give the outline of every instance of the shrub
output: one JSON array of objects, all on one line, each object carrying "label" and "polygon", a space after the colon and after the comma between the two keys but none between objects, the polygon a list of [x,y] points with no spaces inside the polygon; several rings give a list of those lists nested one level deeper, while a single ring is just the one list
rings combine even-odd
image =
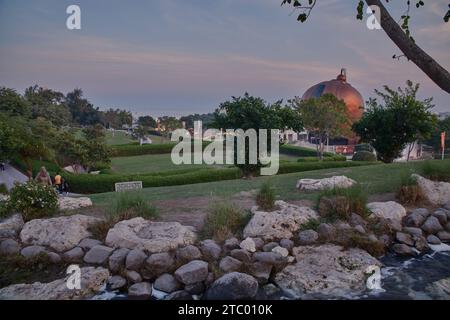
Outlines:
[{"label": "shrub", "polygon": [[365,161],[374,162],[377,160],[375,155],[371,152],[367,151],[359,151],[355,153],[352,158],[353,161]]},{"label": "shrub", "polygon": [[367,194],[359,185],[348,188],[336,188],[329,190],[324,190],[319,194],[317,206],[320,214],[331,219],[342,219],[347,220],[353,212],[363,217],[368,217],[369,212],[366,206],[367,202]]},{"label": "shrub", "polygon": [[25,221],[42,217],[54,214],[56,212],[58,205],[58,195],[53,186],[50,186],[39,184],[33,181],[26,182],[27,183],[15,186],[10,193],[10,197],[7,203],[7,205],[11,211],[17,211],[21,212]]},{"label": "shrub", "polygon": [[364,143],[363,144],[359,144],[355,146],[355,152],[359,152],[364,151],[373,153],[374,149],[370,144]]},{"label": "shrub", "polygon": [[[150,144],[140,145],[137,143],[133,143],[121,145],[116,145],[112,146],[112,156],[116,157],[135,156],[139,155],[156,154],[164,154],[171,153],[173,148],[177,143],[172,143],[154,144]],[[202,146],[203,148],[207,146],[210,142],[206,141],[202,141]]]},{"label": "shrub", "polygon": [[312,230],[316,231],[321,223],[324,222],[320,219],[321,218],[317,219],[311,218],[313,219],[310,219],[306,222],[300,225],[300,231],[308,230]]},{"label": "shrub", "polygon": [[1,183],[0,186],[0,194],[8,194],[8,190],[7,186],[3,183]]},{"label": "shrub", "polygon": [[375,257],[381,257],[385,252],[385,246],[383,242],[378,240],[379,241],[374,241],[370,239],[365,235],[360,234],[355,231],[349,231],[341,231],[337,233],[336,237],[333,242],[342,246],[346,249],[349,248],[358,248],[362,249],[366,251],[371,255]]},{"label": "shrub", "polygon": [[262,209],[266,211],[272,210],[274,208],[275,204],[275,199],[276,195],[274,189],[269,182],[265,182],[261,187],[256,197],[256,202],[258,206]]},{"label": "shrub", "polygon": [[202,232],[202,238],[212,238],[219,242],[222,242],[231,236],[239,236],[245,226],[249,220],[251,216],[250,212],[245,212],[234,205],[232,205],[222,202],[216,202],[210,207],[206,216]]},{"label": "shrub", "polygon": [[[325,157],[324,158],[322,161],[328,162],[329,161],[345,161],[348,159],[344,156],[340,155],[335,155],[331,156]],[[297,159],[297,162],[319,162],[319,159],[316,157],[299,157],[301,158]]]},{"label": "shrub", "polygon": [[422,192],[418,185],[416,180],[408,174],[401,177],[401,184],[396,194],[397,199],[403,204],[416,204],[424,200],[424,197]]},{"label": "shrub", "polygon": [[[296,146],[290,145],[281,145],[279,149],[280,153],[296,156],[303,157],[317,157],[317,151],[313,149]],[[326,157],[332,156],[335,154],[328,152],[324,152],[323,156]]]}]

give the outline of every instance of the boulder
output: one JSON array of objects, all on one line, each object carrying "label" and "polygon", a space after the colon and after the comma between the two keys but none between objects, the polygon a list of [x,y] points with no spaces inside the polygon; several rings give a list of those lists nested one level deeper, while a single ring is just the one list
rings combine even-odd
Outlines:
[{"label": "boulder", "polygon": [[356,292],[363,291],[366,287],[366,279],[370,274],[368,269],[381,266],[380,262],[363,250],[354,248],[346,250],[340,246],[329,244],[317,246],[301,246],[293,249],[294,255],[296,257],[297,263],[288,266],[275,275],[274,282],[279,287],[287,294],[293,297],[298,298],[317,295],[335,297],[344,297]]},{"label": "boulder", "polygon": [[66,252],[62,255],[62,257],[64,261],[74,263],[83,261],[84,251],[80,247],[76,247]]},{"label": "boulder", "polygon": [[92,202],[90,198],[86,197],[72,198],[74,197],[59,197],[58,200],[58,205],[60,210],[72,210],[92,206]]},{"label": "boulder", "polygon": [[413,211],[408,215],[405,218],[405,225],[411,227],[420,227],[429,215],[429,213],[427,209],[423,208],[418,208]]},{"label": "boulder", "polygon": [[175,271],[175,275],[176,279],[186,285],[191,284],[198,282],[204,281],[208,275],[208,263],[204,261],[200,260],[194,260],[182,266]]},{"label": "boulder", "polygon": [[244,249],[235,249],[230,252],[231,257],[235,258],[244,263],[249,263],[251,260],[251,256],[250,252]]},{"label": "boulder", "polygon": [[280,246],[287,249],[290,252],[294,246],[294,242],[292,240],[288,239],[283,239],[281,240],[280,241]]},{"label": "boulder", "polygon": [[266,244],[263,247],[263,251],[266,252],[271,252],[273,248],[277,247],[280,245],[276,242],[270,242]]},{"label": "boulder", "polygon": [[133,270],[126,270],[125,273],[126,277],[130,283],[138,283],[142,282],[143,279],[141,275],[137,272]]},{"label": "boulder", "polygon": [[248,273],[254,277],[260,285],[265,284],[267,283],[270,277],[273,267],[272,265],[260,262],[253,262],[248,268]]},{"label": "boulder", "polygon": [[24,247],[21,251],[21,255],[26,258],[28,259],[33,258],[39,255],[47,252],[45,247],[41,246],[26,246],[28,247]]},{"label": "boulder", "polygon": [[319,179],[302,179],[298,180],[296,187],[298,189],[306,191],[314,191],[330,189],[337,188],[348,188],[356,184],[356,181],[345,176],[332,176],[334,177]]},{"label": "boulder", "polygon": [[192,295],[199,295],[203,293],[205,289],[205,286],[203,282],[196,282],[198,283],[190,284],[186,285],[184,289],[187,292]]},{"label": "boulder", "polygon": [[418,186],[426,200],[430,202],[435,205],[444,205],[448,203],[448,199],[450,199],[450,183],[444,182],[433,181],[416,174],[411,175],[417,182]]},{"label": "boulder", "polygon": [[204,257],[207,261],[215,261],[219,259],[222,251],[221,247],[213,240],[209,239],[200,242],[200,249]]},{"label": "boulder", "polygon": [[130,250],[126,248],[121,248],[114,251],[109,258],[109,269],[113,272],[118,272],[125,267],[125,260]]},{"label": "boulder", "polygon": [[450,242],[450,232],[446,231],[441,231],[437,233],[437,237],[443,242]]},{"label": "boulder", "polygon": [[56,264],[61,262],[62,260],[61,256],[58,254],[54,252],[48,252],[47,255],[51,263],[52,263]]},{"label": "boulder", "polygon": [[433,215],[435,217],[438,219],[441,225],[445,226],[447,222],[447,211],[442,210],[438,210],[434,212]]},{"label": "boulder", "polygon": [[273,247],[272,252],[279,254],[283,257],[287,257],[289,255],[289,251],[285,248],[278,246],[274,248]]},{"label": "boulder", "polygon": [[171,254],[166,252],[156,253],[150,255],[144,263],[143,273],[145,278],[151,278],[156,277],[164,273],[171,272],[176,267],[174,258]]},{"label": "boulder", "polygon": [[129,287],[128,292],[128,297],[132,299],[149,299],[151,296],[152,292],[152,288],[150,283],[146,282],[139,282],[141,283],[136,283]]},{"label": "boulder", "polygon": [[396,254],[404,256],[416,256],[417,254],[417,253],[412,247],[405,244],[401,244],[397,243],[392,246],[392,249]]},{"label": "boulder", "polygon": [[47,219],[37,219],[27,222],[20,233],[20,239],[25,244],[47,246],[58,252],[63,252],[71,249],[78,245],[82,239],[89,237],[92,234],[88,231],[89,227],[100,221],[100,219],[94,217],[76,214],[78,215],[67,216],[63,216]]},{"label": "boulder", "polygon": [[305,231],[301,231],[298,236],[298,240],[300,245],[309,245],[313,244],[318,241],[319,235],[316,231],[312,230],[303,230]]},{"label": "boulder", "polygon": [[242,262],[232,257],[228,256],[226,256],[221,260],[219,264],[219,268],[225,273],[234,272],[234,271],[238,271],[240,270],[242,266]]},{"label": "boulder", "polygon": [[84,250],[86,251],[90,250],[93,247],[97,245],[101,245],[102,243],[101,241],[94,239],[88,238],[84,238],[86,239],[81,240],[79,244],[78,243],[78,247],[80,247]]},{"label": "boulder", "polygon": [[240,244],[240,248],[249,252],[254,252],[256,251],[256,247],[255,243],[253,239],[249,237],[245,238]]},{"label": "boulder", "polygon": [[428,235],[427,240],[428,243],[435,245],[437,245],[441,244],[441,240],[436,236],[434,235]]},{"label": "boulder", "polygon": [[225,240],[224,247],[224,248],[226,251],[230,251],[234,249],[238,249],[240,247],[240,243],[238,239],[236,238],[232,238]]},{"label": "boulder", "polygon": [[193,260],[197,260],[201,259],[202,255],[200,251],[197,247],[192,245],[188,245],[188,246],[178,248],[176,251],[176,259],[178,264],[184,264],[188,262]]},{"label": "boulder", "polygon": [[403,243],[409,246],[413,246],[414,244],[414,242],[410,234],[399,232],[397,232],[396,235],[396,239],[399,243]]},{"label": "boulder", "polygon": [[115,249],[105,246],[101,245],[97,245],[88,251],[84,257],[84,262],[90,264],[94,264],[101,265],[105,264],[108,260],[109,256],[111,255],[114,250]]},{"label": "boulder", "polygon": [[255,297],[257,293],[258,289],[258,283],[255,278],[249,275],[244,273],[233,272],[225,275],[214,281],[214,282],[206,292],[205,297],[206,300],[240,300],[251,299]]},{"label": "boulder", "polygon": [[414,242],[414,246],[418,251],[423,252],[429,250],[429,246],[427,241],[425,237],[420,235],[420,236],[413,235],[412,238]]},{"label": "boulder", "polygon": [[153,285],[153,287],[157,290],[163,291],[163,292],[167,293],[171,293],[175,291],[180,290],[182,287],[181,283],[173,276],[171,274],[165,273],[158,277],[155,281]]},{"label": "boulder", "polygon": [[317,232],[320,240],[325,241],[329,241],[333,240],[336,236],[336,229],[333,225],[326,223],[321,223],[317,229]]},{"label": "boulder", "polygon": [[9,255],[17,254],[19,253],[21,249],[20,244],[16,241],[12,239],[7,239],[0,242],[0,254]]},{"label": "boulder", "polygon": [[24,224],[23,218],[22,218],[21,214],[14,214],[14,215],[8,218],[1,220],[0,221],[0,238],[14,238],[18,235]]},{"label": "boulder", "polygon": [[444,229],[437,218],[433,216],[429,216],[421,227],[424,232],[428,234],[434,234]]},{"label": "boulder", "polygon": [[263,247],[265,243],[263,239],[259,237],[253,237],[252,239],[255,244],[255,247],[256,251],[262,250]]},{"label": "boulder", "polygon": [[127,254],[125,265],[126,269],[130,270],[134,270],[136,271],[140,269],[147,258],[147,255],[142,251],[138,249],[133,249]]},{"label": "boulder", "polygon": [[316,211],[308,207],[302,207],[290,204],[283,201],[276,201],[275,204],[279,209],[271,212],[255,211],[253,216],[245,228],[243,233],[244,237],[260,237],[267,241],[282,239],[291,239],[293,236],[293,232],[298,231],[301,225],[313,218],[317,218],[318,216]]},{"label": "boulder", "polygon": [[165,297],[165,300],[193,300],[193,298],[191,294],[184,290],[179,290],[170,294]]},{"label": "boulder", "polygon": [[422,229],[414,227],[404,227],[402,231],[411,235],[422,236],[423,234],[423,233]]},{"label": "boulder", "polygon": [[117,290],[122,288],[126,286],[127,284],[127,280],[121,276],[116,275],[111,277],[110,278],[108,281],[108,286],[110,290]]},{"label": "boulder", "polygon": [[387,220],[392,220],[401,221],[406,214],[406,209],[400,204],[394,201],[390,201],[386,202],[372,202],[367,204],[367,208],[377,217]]},{"label": "boulder", "polygon": [[270,265],[278,267],[284,265],[287,261],[286,257],[283,257],[280,253],[274,252],[257,252],[253,255],[253,259],[256,261]]},{"label": "boulder", "polygon": [[155,222],[146,220],[139,217],[128,220],[121,221],[108,231],[105,243],[109,246],[120,248],[137,249],[153,253],[167,252],[180,246],[184,246],[195,243],[196,235],[189,227],[184,226],[177,222]]},{"label": "boulder", "polygon": [[85,267],[81,269],[81,289],[69,289],[67,285],[70,275],[65,278],[56,280],[49,283],[43,283],[37,282],[30,284],[16,284],[0,289],[0,300],[61,300],[86,299],[103,290],[109,277],[109,271],[103,268]]}]

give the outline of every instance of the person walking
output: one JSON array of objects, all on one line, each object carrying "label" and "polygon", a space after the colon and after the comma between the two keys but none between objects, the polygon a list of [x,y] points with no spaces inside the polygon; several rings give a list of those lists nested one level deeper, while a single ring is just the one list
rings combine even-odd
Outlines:
[{"label": "person walking", "polygon": [[59,172],[58,172],[56,176],[54,178],[54,183],[57,190],[59,194],[62,194],[63,190],[63,185],[62,181],[63,179]]},{"label": "person walking", "polygon": [[40,168],[40,170],[35,179],[35,181],[41,184],[48,185],[52,186],[52,181],[49,174],[44,166]]}]

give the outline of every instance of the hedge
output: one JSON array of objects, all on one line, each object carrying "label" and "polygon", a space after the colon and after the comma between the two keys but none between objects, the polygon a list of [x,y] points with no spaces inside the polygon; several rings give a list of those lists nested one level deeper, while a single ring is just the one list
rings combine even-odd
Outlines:
[{"label": "hedge", "polygon": [[[132,143],[128,144],[120,145],[115,145],[111,147],[113,157],[120,157],[133,156],[155,154],[166,154],[171,153],[173,148],[177,143],[152,144],[148,144],[140,145],[137,143]],[[203,141],[202,148],[208,145],[211,142]]]},{"label": "hedge", "polygon": [[376,156],[371,152],[367,151],[359,151],[355,153],[352,158],[352,161],[368,161],[373,162],[377,160]]},{"label": "hedge", "polygon": [[[317,152],[316,150],[303,147],[296,146],[290,145],[282,145],[279,150],[280,152],[281,153],[295,156],[304,157],[317,157]],[[324,157],[329,157],[334,155],[335,154],[329,152],[325,152],[323,153]]]},{"label": "hedge", "polygon": [[[325,162],[332,161],[345,161],[348,159],[344,156],[340,155],[334,155],[332,156],[328,156],[323,158],[323,161],[327,161]],[[297,159],[297,162],[317,162],[320,160],[316,157],[299,157],[301,158]]]}]

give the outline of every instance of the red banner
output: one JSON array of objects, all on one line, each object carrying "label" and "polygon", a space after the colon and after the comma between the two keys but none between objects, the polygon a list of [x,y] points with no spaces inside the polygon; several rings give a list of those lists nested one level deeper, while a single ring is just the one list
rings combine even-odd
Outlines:
[{"label": "red banner", "polygon": [[441,147],[443,151],[445,148],[445,142],[446,134],[447,133],[443,132],[441,134]]}]

